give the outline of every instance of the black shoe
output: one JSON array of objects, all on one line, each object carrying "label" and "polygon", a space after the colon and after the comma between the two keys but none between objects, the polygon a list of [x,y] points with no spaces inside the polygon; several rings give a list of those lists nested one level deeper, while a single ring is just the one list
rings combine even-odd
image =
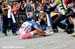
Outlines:
[{"label": "black shoe", "polygon": [[12,34],[16,36],[18,34],[14,33]]},{"label": "black shoe", "polygon": [[4,33],[5,36],[8,36],[7,33]]}]

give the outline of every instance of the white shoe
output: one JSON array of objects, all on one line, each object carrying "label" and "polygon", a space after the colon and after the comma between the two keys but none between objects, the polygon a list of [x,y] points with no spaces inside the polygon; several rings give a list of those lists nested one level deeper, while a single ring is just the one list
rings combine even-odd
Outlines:
[{"label": "white shoe", "polygon": [[74,38],[75,36],[75,32],[71,34]]},{"label": "white shoe", "polygon": [[54,34],[53,30],[52,32],[51,30],[50,34]]},{"label": "white shoe", "polygon": [[55,33],[52,31],[45,31],[46,33],[46,35],[51,35]]}]

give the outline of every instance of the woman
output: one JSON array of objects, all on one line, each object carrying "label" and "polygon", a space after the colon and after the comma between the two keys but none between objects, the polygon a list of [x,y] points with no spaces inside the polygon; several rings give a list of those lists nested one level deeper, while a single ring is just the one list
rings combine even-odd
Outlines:
[{"label": "woman", "polygon": [[39,16],[38,20],[40,24],[39,23],[40,29],[45,30],[46,30],[46,17],[45,13],[40,13]]}]

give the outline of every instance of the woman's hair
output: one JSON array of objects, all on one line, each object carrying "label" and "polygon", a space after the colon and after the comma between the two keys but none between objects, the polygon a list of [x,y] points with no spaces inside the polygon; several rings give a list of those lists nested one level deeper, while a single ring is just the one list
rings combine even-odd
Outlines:
[{"label": "woman's hair", "polygon": [[33,12],[28,12],[28,16],[30,16],[32,13]]},{"label": "woman's hair", "polygon": [[39,19],[40,17],[41,16],[45,17],[47,15],[43,12],[42,11],[39,15]]},{"label": "woman's hair", "polygon": [[55,0],[51,0],[48,2],[53,3],[55,2]]}]

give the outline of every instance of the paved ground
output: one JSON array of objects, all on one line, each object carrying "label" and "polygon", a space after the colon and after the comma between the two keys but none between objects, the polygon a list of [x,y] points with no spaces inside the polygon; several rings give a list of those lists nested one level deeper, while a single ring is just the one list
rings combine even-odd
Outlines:
[{"label": "paved ground", "polygon": [[0,49],[75,49],[75,37],[71,37],[73,36],[67,34],[60,29],[59,30],[60,33],[56,33],[52,35],[45,37],[38,37],[30,39],[24,40],[19,39],[18,36],[13,36],[10,31],[8,34],[10,35],[6,37],[1,33],[0,34]]},{"label": "paved ground", "polygon": [[13,36],[9,31],[9,36],[5,37],[4,35],[0,35],[0,49],[75,49],[75,37],[72,37],[72,36],[65,33],[61,31],[63,33],[56,33],[52,35],[45,37],[38,37],[30,39],[25,40],[21,40],[17,37],[19,36]]}]

